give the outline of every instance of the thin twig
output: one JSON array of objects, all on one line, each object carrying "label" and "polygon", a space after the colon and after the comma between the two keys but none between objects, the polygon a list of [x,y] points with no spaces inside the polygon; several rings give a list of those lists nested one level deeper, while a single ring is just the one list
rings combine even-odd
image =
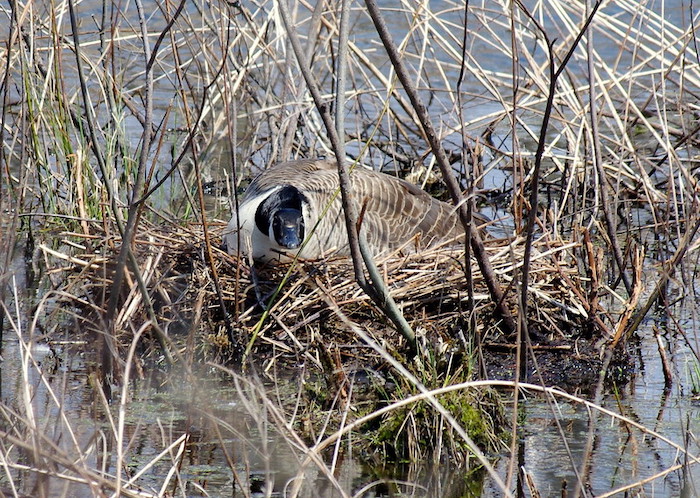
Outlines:
[{"label": "thin twig", "polygon": [[480,234],[470,218],[468,210],[462,198],[461,190],[457,181],[451,171],[449,161],[440,141],[433,127],[426,107],[423,103],[397,49],[390,32],[375,0],[365,0],[366,6],[398,77],[402,84],[410,100],[434,155],[437,161],[453,201],[457,207],[465,231],[469,231],[474,255],[496,306],[497,314],[502,320],[503,328],[507,334],[512,334],[515,330],[515,324],[505,302],[505,296],[497,280],[490,263]]},{"label": "thin twig", "polygon": [[553,43],[549,38],[546,31],[519,0],[519,7],[537,27],[544,39],[547,49],[549,60],[548,68],[549,72],[549,86],[546,104],[539,133],[539,137],[530,184],[529,210],[525,232],[526,236],[524,259],[522,269],[520,305],[522,309],[519,315],[522,328],[520,332],[523,345],[520,355],[521,364],[520,366],[521,378],[525,378],[525,374],[527,367],[526,343],[529,339],[527,323],[527,304],[529,292],[529,275],[531,260],[532,245],[534,234],[535,223],[538,213],[539,183],[541,166],[547,141],[547,131],[549,127],[556,91],[557,82],[590,24],[602,1],[598,0],[586,20],[583,26],[558,67],[555,66]]},{"label": "thin twig", "polygon": [[[598,124],[599,116],[597,106],[597,73],[595,68],[594,51],[594,30],[588,28],[587,33],[588,37],[586,45],[589,85],[589,106],[591,145],[593,151],[592,158],[597,174],[599,190],[599,204],[604,216],[606,231],[620,275],[628,294],[632,294],[632,285],[626,271],[623,256],[617,238],[616,229],[617,223],[614,217],[616,203],[609,207],[608,203],[610,198],[607,185],[607,177],[604,170]],[[591,1],[587,0],[587,9],[591,8]]]},{"label": "thin twig", "polygon": [[[289,38],[302,74],[326,129],[327,135],[335,152],[339,167],[339,181],[346,227],[356,280],[362,288],[382,310],[394,324],[407,341],[411,349],[415,350],[415,335],[410,326],[396,305],[386,287],[380,274],[373,261],[373,256],[366,248],[366,244],[362,243],[357,228],[357,208],[352,198],[352,190],[349,175],[344,165],[343,147],[328,109],[327,103],[323,100],[295,30],[288,7],[287,2],[283,0],[278,3],[281,16],[285,24]],[[370,276],[372,286],[366,281],[362,265],[363,261]]]}]

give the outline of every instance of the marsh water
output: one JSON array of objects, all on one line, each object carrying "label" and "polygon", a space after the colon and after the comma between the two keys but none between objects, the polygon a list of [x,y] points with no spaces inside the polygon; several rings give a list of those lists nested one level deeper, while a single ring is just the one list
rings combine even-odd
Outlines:
[{"label": "marsh water", "polygon": [[[128,464],[132,474],[146,467],[138,482],[143,490],[160,491],[179,451],[185,451],[179,465],[180,478],[188,484],[183,490],[170,483],[169,493],[191,496],[284,496],[294,479],[302,478],[313,484],[309,496],[339,496],[325,477],[312,467],[300,470],[298,447],[277,432],[278,428],[266,416],[263,400],[246,387],[236,386],[231,377],[214,365],[200,365],[194,373],[150,370],[128,382],[123,424],[130,455]],[[25,385],[31,385],[35,415],[49,428],[55,425],[55,435],[69,451],[71,444],[60,419],[65,416],[80,447],[110,447],[111,424],[107,412],[118,418],[120,405],[106,406],[95,394],[90,378],[97,358],[81,331],[66,331],[65,340],[36,341],[32,355],[38,366],[29,369],[29,379],[23,376],[21,343],[10,329],[3,336],[0,395],[6,406],[21,406]],[[641,330],[633,354],[639,366],[628,384],[608,390],[601,405],[694,452],[699,445],[695,436],[700,430],[700,404],[691,354],[672,333],[661,334],[676,367],[672,385],[666,386],[657,344],[651,325]],[[606,415],[599,415],[594,430],[595,437],[586,493],[597,496],[621,486],[665,473],[642,487],[646,496],[697,496],[700,473],[697,465],[688,465],[675,447],[659,438]],[[528,393],[522,407],[522,462],[542,496],[559,496],[563,489],[574,490],[589,432],[589,422],[593,413],[581,404],[558,399],[553,406],[534,393]],[[483,473],[452,466],[448,462],[398,465],[369,464],[364,458],[342,453],[335,466],[334,477],[350,495],[370,496],[502,496],[502,491]],[[505,479],[508,457],[492,455],[497,470]],[[301,380],[290,373],[288,390],[303,391]],[[102,460],[111,461],[99,450],[90,453],[97,468]],[[187,444],[160,455],[164,450],[185,435]],[[48,388],[64,395],[57,406]],[[14,483],[22,485],[21,475]]]},{"label": "marsh water", "polygon": [[[21,236],[15,249],[0,246],[2,253],[15,255],[4,268],[3,283],[19,293],[8,298],[0,364],[0,397],[5,407],[21,406],[30,386],[34,414],[67,452],[76,444],[109,474],[115,472],[108,454],[116,451],[109,435],[120,422],[130,454],[126,474],[134,477],[144,491],[179,496],[284,496],[296,479],[304,479],[307,496],[339,496],[330,481],[316,466],[300,464],[301,442],[279,433],[265,400],[282,394],[270,389],[268,372],[250,372],[248,382],[234,381],[234,374],[215,364],[202,364],[187,373],[155,368],[134,373],[124,387],[122,403],[107,403],[95,394],[93,374],[99,359],[90,342],[96,339],[85,331],[53,324],[50,334],[29,324],[37,306],[43,306],[49,288],[34,286],[40,280],[22,247],[27,240]],[[692,351],[700,350],[697,294],[692,277],[698,268],[691,268],[685,292],[672,307],[679,324],[670,323],[667,308],[651,313],[628,346],[631,360],[629,381],[607,387],[601,405],[644,429],[561,397],[546,401],[535,392],[525,393],[520,434],[521,464],[542,496],[561,496],[564,489],[573,493],[591,432],[590,421],[594,417],[591,466],[582,480],[590,485],[583,492],[594,497],[625,485],[650,479],[629,491],[635,496],[696,496],[700,491],[700,467],[687,461],[674,444],[694,454],[700,453],[700,367]],[[438,462],[384,465],[343,449],[323,455],[333,464],[332,476],[350,496],[502,496],[502,491],[486,473]],[[667,21],[681,25],[688,12],[685,2],[665,2]],[[483,46],[485,60],[496,70],[508,70],[511,62],[495,49]],[[304,390],[301,371],[284,373],[286,395]],[[502,479],[511,471],[506,452],[489,456]],[[486,120],[492,109],[486,105],[470,108],[470,125]],[[371,25],[357,25],[354,34],[358,42],[372,43]],[[207,165],[209,175],[217,181],[226,177],[220,158]],[[664,375],[660,347],[664,346],[673,369],[670,382]],[[495,187],[507,180],[508,173],[497,169],[487,179]],[[220,199],[212,199],[213,215],[225,220],[227,213]],[[592,395],[591,386],[566,389],[589,400]],[[610,58],[616,57],[618,41],[611,38],[600,43],[610,43]],[[31,478],[29,470],[16,474],[15,486]],[[170,475],[175,461],[181,480],[177,481]],[[5,199],[2,207],[9,215],[14,207]],[[32,333],[30,356],[23,348]],[[85,1],[81,6],[87,16],[91,5]],[[64,491],[59,487],[49,493],[59,497]],[[59,402],[52,396],[55,392],[63,395]],[[141,132],[135,122],[133,135]],[[0,488],[8,484],[2,475]],[[85,497],[94,492],[86,486]],[[2,231],[10,227],[3,219]],[[398,32],[406,26],[397,23]]]}]

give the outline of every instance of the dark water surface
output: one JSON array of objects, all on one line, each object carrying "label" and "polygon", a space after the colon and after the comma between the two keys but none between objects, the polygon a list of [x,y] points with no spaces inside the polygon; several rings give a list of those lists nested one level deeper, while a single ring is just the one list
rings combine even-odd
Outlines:
[{"label": "dark water surface", "polygon": [[[180,490],[172,478],[167,489],[190,496],[231,496],[235,489],[259,491],[252,496],[263,496],[266,489],[274,490],[273,496],[282,496],[299,470],[299,448],[277,432],[263,403],[246,388],[236,389],[231,378],[215,368],[203,366],[192,376],[174,373],[152,372],[128,384],[128,400],[121,415],[128,475],[147,469],[137,482],[143,490],[159,492],[180,451],[184,452],[178,472],[185,488]],[[70,455],[73,437],[88,457],[87,463],[111,473],[115,471],[115,438],[107,410],[118,424],[121,409],[116,401],[107,408],[96,396],[89,375],[94,353],[88,343],[36,343],[31,352],[35,367],[22,368],[22,350],[16,337],[6,333],[2,346],[0,397],[6,407],[23,407],[26,385],[30,386],[34,415],[48,434]],[[700,430],[700,401],[690,391],[691,361],[679,347],[676,353],[676,380],[670,389],[666,391],[655,339],[642,333],[638,353],[643,366],[628,385],[606,395],[602,405],[696,453],[699,445],[695,436]],[[550,406],[534,393],[528,394],[523,414],[524,467],[543,496],[559,496],[563,486],[572,491],[576,484],[575,466],[580,467],[588,435],[590,414],[584,406],[558,398],[556,406]],[[686,461],[673,446],[602,414],[597,419],[592,463],[587,480],[595,497],[617,487],[662,473]],[[368,466],[343,449],[338,460],[335,477],[344,489],[356,491],[369,484],[371,490],[361,496],[383,496],[390,489],[402,489],[410,496],[479,496],[479,488],[487,496],[503,495],[485,476],[444,465],[437,469],[429,464],[402,477],[399,469]],[[679,468],[643,486],[647,496],[695,496],[700,476],[697,464]],[[307,496],[335,496],[327,479],[311,466],[300,474],[306,481]],[[74,485],[70,496],[91,496],[89,489]],[[496,459],[496,467],[505,479],[507,458]],[[177,443],[165,456],[156,457],[173,443]],[[15,482],[23,489],[21,472]],[[291,381],[290,389],[303,389]],[[557,420],[569,449],[563,443]],[[177,438],[187,435],[187,445]]]}]

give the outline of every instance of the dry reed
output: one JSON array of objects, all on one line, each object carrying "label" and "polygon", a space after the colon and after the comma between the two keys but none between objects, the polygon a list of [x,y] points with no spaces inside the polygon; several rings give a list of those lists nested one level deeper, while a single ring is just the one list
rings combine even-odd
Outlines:
[{"label": "dry reed", "polygon": [[[300,359],[313,370],[336,375],[338,418],[328,417],[322,435],[352,429],[353,405],[342,376],[362,363],[400,373],[405,343],[352,279],[348,261],[300,263],[287,276],[285,267],[258,270],[217,250],[218,233],[246,180],[258,169],[292,157],[328,155],[332,148],[294,57],[275,2],[129,4],[96,6],[71,1],[0,6],[0,95],[1,296],[4,338],[21,345],[23,382],[17,407],[3,402],[2,492],[52,494],[55,486],[78,484],[87,494],[144,495],[187,494],[180,470],[187,437],[163,438],[162,452],[130,474],[128,438],[119,419],[129,401],[128,378],[170,362],[188,372],[202,359],[255,358],[265,377],[279,380],[278,370]],[[532,332],[518,344],[502,334],[493,315],[494,304],[479,272],[467,286],[463,251],[445,249],[381,260],[378,267],[404,314],[431,352],[488,351],[543,373],[542,360],[592,359],[594,378],[660,308],[696,362],[698,345],[672,309],[676,299],[696,298],[690,269],[697,265],[700,58],[697,51],[698,13],[628,1],[613,4],[577,2],[418,3],[402,0],[390,8],[396,46],[458,181],[499,218],[485,250],[506,295],[505,305]],[[345,149],[350,158],[404,175],[432,190],[437,165],[421,111],[406,95],[372,29],[364,5],[353,4],[348,56]],[[33,356],[36,344],[57,344],[71,327],[94,332],[103,355],[90,382],[97,409],[108,419],[106,433],[84,446],[71,436],[73,422],[62,416],[63,395]],[[290,13],[325,99],[335,91],[339,12],[332,2],[297,2]],[[236,376],[242,394],[253,393],[245,409],[277,429],[345,497],[351,489],[334,478],[335,462],[318,453],[324,444],[306,446],[288,406],[272,401],[253,379]],[[595,436],[608,412],[590,416],[587,455],[573,463],[579,489],[586,489]],[[423,396],[442,421],[449,419],[421,383],[447,380],[428,370],[420,380],[402,373],[407,396]],[[34,416],[30,378],[41,379],[57,417],[46,424]],[[675,464],[619,486],[618,490],[643,489],[678,469]],[[160,485],[144,491],[137,482],[163,459],[170,463]],[[512,490],[519,466],[514,446],[500,492]],[[95,445],[115,444],[112,472],[104,471]],[[247,493],[250,475],[230,464],[240,489]],[[604,374],[593,403],[570,399],[575,404],[601,407]],[[299,477],[292,492],[313,494],[308,480]],[[662,442],[663,436],[625,420],[625,425]],[[664,440],[694,462],[687,447]],[[24,288],[38,289],[22,308]],[[217,430],[230,434],[226,426],[209,413]],[[462,436],[461,423],[449,420],[451,431]],[[222,190],[212,206],[207,190]],[[530,258],[524,240],[534,236]],[[562,71],[553,83],[551,68]],[[120,407],[111,415],[110,399]],[[16,481],[29,474],[33,483]]]}]

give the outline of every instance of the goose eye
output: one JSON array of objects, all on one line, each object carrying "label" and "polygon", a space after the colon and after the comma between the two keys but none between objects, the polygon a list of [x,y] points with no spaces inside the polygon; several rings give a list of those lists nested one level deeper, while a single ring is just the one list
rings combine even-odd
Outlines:
[{"label": "goose eye", "polygon": [[273,235],[277,243],[281,246],[290,249],[295,249],[299,247],[303,241],[304,237],[304,225],[302,213],[298,210],[294,209],[280,209],[274,214],[272,226]]}]

